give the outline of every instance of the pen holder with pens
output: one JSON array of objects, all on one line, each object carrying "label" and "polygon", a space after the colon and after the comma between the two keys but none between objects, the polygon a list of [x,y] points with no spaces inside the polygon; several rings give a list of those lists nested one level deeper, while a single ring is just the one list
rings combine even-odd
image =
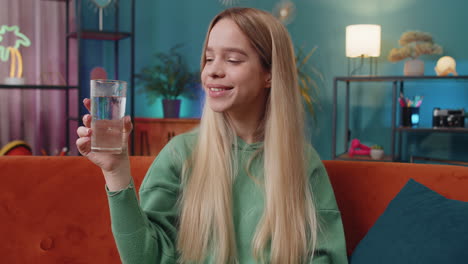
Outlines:
[{"label": "pen holder with pens", "polygon": [[419,107],[401,107],[401,126],[406,127],[414,127],[412,128],[418,127],[419,123],[420,116],[419,115]]},{"label": "pen holder with pens", "polygon": [[413,100],[404,97],[402,92],[400,94],[399,102],[401,109],[401,126],[406,127],[411,127],[415,128],[418,127],[420,118],[419,112],[419,108],[422,102],[423,98],[423,96],[415,96]]}]

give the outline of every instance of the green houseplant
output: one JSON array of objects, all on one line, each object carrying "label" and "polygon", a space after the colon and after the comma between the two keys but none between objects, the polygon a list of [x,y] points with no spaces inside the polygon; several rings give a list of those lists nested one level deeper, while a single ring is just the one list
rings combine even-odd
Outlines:
[{"label": "green houseplant", "polygon": [[154,55],[153,64],[142,69],[140,73],[134,76],[143,85],[140,91],[145,93],[149,104],[153,104],[157,99],[162,97],[163,101],[163,112],[165,118],[178,118],[181,101],[179,98],[183,96],[188,97],[196,97],[193,88],[199,81],[199,72],[191,72],[179,50],[183,46],[179,44],[174,46],[167,52],[159,52]]},{"label": "green houseplant", "polygon": [[309,64],[310,57],[317,51],[317,47],[315,47],[306,54],[301,46],[300,48],[296,48],[295,58],[300,91],[305,104],[307,110],[315,120],[315,113],[313,105],[319,89],[319,85],[316,79],[317,79],[323,82],[323,76],[319,70]]},{"label": "green houseplant", "polygon": [[372,159],[377,160],[381,160],[384,156],[384,150],[382,146],[376,144],[372,146],[371,147],[370,155]]}]

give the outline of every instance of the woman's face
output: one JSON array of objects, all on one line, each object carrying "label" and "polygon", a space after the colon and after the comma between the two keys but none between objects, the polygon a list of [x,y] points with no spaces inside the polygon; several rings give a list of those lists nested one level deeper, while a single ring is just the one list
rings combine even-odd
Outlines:
[{"label": "woman's face", "polygon": [[218,21],[212,29],[209,35],[205,56],[206,62],[201,74],[202,83],[206,93],[209,107],[216,112],[227,112],[235,114],[239,114],[248,113],[254,111],[264,111],[267,95],[267,91],[270,86],[270,73],[265,70],[261,65],[260,58],[250,43],[248,39],[233,21],[225,18]]}]

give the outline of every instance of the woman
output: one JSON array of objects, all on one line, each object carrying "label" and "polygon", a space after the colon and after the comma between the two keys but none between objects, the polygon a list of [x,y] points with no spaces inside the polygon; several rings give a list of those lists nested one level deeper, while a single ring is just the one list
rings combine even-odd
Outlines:
[{"label": "woman", "polygon": [[[108,190],[113,232],[122,261],[128,263],[268,263],[288,264],[312,263],[347,263],[341,218],[327,174],[317,154],[304,138],[303,108],[297,81],[293,48],[289,35],[283,25],[268,13],[250,8],[230,8],[217,15],[209,26],[201,62],[203,88],[207,95],[199,129],[173,138],[153,162],[141,186],[139,204],[134,191],[127,154],[111,155],[90,152],[90,115],[83,117],[85,127],[78,128],[77,146],[81,153],[102,168]],[[128,116],[125,120],[127,136],[132,127]],[[89,99],[83,102],[89,107]]]}]

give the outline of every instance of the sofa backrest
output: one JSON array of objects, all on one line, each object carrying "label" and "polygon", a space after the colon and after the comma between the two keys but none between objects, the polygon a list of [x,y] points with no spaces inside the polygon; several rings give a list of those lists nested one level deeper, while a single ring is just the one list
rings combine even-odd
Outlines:
[{"label": "sofa backrest", "polygon": [[[1,221],[0,234],[2,241],[0,248],[0,263],[61,263],[85,264],[121,263],[110,228],[110,221],[104,179],[99,168],[83,157],[49,157],[11,156],[0,158],[0,217]],[[154,157],[132,157],[132,174],[138,187]]]},{"label": "sofa backrest", "polygon": [[[111,233],[109,213],[103,178],[100,169],[83,157],[49,157],[11,156],[0,158],[0,217],[1,221],[0,234],[2,241],[0,248],[0,263],[119,263],[119,256]],[[342,215],[347,241],[348,253],[350,253],[409,178],[413,178],[423,184],[449,198],[468,201],[468,168],[454,166],[361,162],[325,161],[325,165],[329,174]],[[137,189],[154,157],[131,157],[132,171]]]},{"label": "sofa backrest", "polygon": [[349,256],[359,242],[373,225],[378,218],[385,210],[390,201],[395,197],[407,181],[411,178],[417,181],[447,198],[463,201],[468,201],[468,167],[448,165],[415,164],[407,163],[368,162],[346,161],[324,161],[328,173],[335,192],[336,199],[341,213],[346,237],[348,254]]}]

